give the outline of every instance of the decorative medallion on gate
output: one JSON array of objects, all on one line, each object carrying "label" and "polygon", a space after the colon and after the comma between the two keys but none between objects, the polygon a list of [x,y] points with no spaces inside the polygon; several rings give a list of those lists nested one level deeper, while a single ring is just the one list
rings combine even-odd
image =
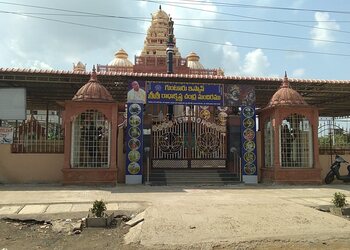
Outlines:
[{"label": "decorative medallion on gate", "polygon": [[204,133],[200,134],[197,138],[197,145],[199,149],[202,153],[209,154],[214,152],[218,150],[219,148],[220,142],[217,136],[213,133],[209,133],[211,132],[207,133]]},{"label": "decorative medallion on gate", "polygon": [[166,132],[161,135],[159,139],[159,146],[160,150],[166,153],[175,153],[179,151],[183,145],[183,139],[177,134],[173,132]]}]

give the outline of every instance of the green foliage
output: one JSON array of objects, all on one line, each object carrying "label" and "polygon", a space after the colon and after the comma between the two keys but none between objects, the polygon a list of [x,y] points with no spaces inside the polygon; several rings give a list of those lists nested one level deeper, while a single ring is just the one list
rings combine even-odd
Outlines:
[{"label": "green foliage", "polygon": [[341,208],[345,206],[346,204],[347,206],[347,202],[345,194],[338,192],[337,191],[334,195],[334,196],[332,200],[333,204],[337,207]]},{"label": "green foliage", "polygon": [[104,201],[100,200],[101,201],[95,200],[93,204],[93,206],[90,210],[93,214],[94,215],[97,217],[101,217],[103,216],[105,211],[106,211],[106,205]]},{"label": "green foliage", "polygon": [[331,135],[325,136],[323,136],[318,138],[319,141],[319,145],[322,147],[327,147],[331,145],[335,147],[348,147],[350,144],[350,134],[344,133],[345,132],[336,131],[336,132],[334,135],[330,136]]}]

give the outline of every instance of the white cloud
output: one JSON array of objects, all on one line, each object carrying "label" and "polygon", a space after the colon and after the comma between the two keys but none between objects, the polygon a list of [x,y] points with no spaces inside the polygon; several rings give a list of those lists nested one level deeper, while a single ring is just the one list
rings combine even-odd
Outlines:
[{"label": "white cloud", "polygon": [[231,75],[238,74],[240,70],[240,55],[238,51],[237,52],[237,47],[231,45],[233,44],[229,42],[225,42],[226,46],[221,46],[222,51],[223,55],[221,65],[225,65],[225,74]]},{"label": "white cloud", "polygon": [[48,64],[42,61],[38,60],[33,60],[27,59],[26,61],[13,59],[12,61],[11,59],[11,65],[15,68],[24,68],[37,69],[52,70],[53,68]]},{"label": "white cloud", "polygon": [[262,75],[266,74],[266,71],[270,64],[266,55],[265,56],[263,52],[260,48],[250,52],[245,56],[244,63],[241,69],[242,73],[246,75]]},{"label": "white cloud", "polygon": [[30,61],[29,64],[33,64],[29,67],[32,69],[39,69],[52,70],[53,68],[51,66],[44,62],[37,60],[33,60],[35,61]]},{"label": "white cloud", "polygon": [[299,68],[294,70],[293,69],[292,76],[294,77],[298,77],[296,78],[304,76],[305,72],[305,69],[301,68]]},{"label": "white cloud", "polygon": [[320,40],[334,40],[334,38],[331,30],[328,29],[338,30],[341,28],[340,27],[335,20],[330,19],[330,17],[328,13],[318,12],[316,12],[314,17],[317,22],[317,23],[311,31],[311,38],[312,36],[314,46],[324,46],[328,44],[327,42],[317,41]]},{"label": "white cloud", "polygon": [[241,55],[236,46],[234,46],[229,42],[225,42],[225,45],[218,45],[214,47],[215,54],[221,54],[221,68],[223,68],[226,75],[254,75],[254,76],[258,75],[262,76],[263,75],[267,75],[267,70],[270,66],[268,58],[261,49],[256,49],[246,54],[242,63],[241,59]]}]

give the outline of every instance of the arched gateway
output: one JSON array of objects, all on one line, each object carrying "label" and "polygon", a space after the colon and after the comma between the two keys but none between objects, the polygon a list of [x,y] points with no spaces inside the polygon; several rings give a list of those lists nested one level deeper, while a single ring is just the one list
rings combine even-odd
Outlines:
[{"label": "arched gateway", "polygon": [[[255,96],[254,87],[243,85],[230,85],[209,83],[173,82],[142,81],[130,81],[128,96],[126,142],[126,183],[154,182],[158,183],[181,182],[193,176],[192,183],[207,183],[200,179],[203,172],[207,175],[216,173],[217,177],[216,181],[231,182],[241,180],[241,168],[244,182],[257,183],[255,120]],[[180,180],[171,180],[169,176],[177,176]],[[145,157],[148,161],[142,161]],[[143,157],[144,152],[148,155]]]}]

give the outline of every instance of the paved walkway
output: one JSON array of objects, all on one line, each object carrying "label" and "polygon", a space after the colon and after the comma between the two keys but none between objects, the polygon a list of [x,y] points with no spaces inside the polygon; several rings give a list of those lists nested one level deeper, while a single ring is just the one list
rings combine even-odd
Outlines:
[{"label": "paved walkway", "polygon": [[19,215],[46,215],[79,211],[87,211],[92,205],[93,201],[102,199],[107,202],[108,208],[114,210],[145,210],[145,219],[134,239],[143,245],[151,248],[159,245],[193,245],[205,243],[212,244],[219,242],[232,242],[273,238],[278,239],[319,240],[327,238],[346,237],[350,234],[350,221],[312,208],[322,205],[330,205],[332,197],[335,192],[341,192],[350,198],[350,185],[308,186],[292,186],[264,185],[250,186],[240,185],[221,187],[167,187],[129,186],[123,185],[111,188],[53,186],[11,186],[5,185],[0,187],[0,216]]}]

